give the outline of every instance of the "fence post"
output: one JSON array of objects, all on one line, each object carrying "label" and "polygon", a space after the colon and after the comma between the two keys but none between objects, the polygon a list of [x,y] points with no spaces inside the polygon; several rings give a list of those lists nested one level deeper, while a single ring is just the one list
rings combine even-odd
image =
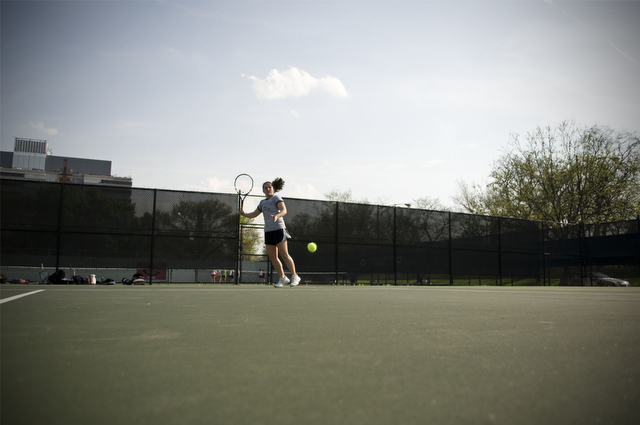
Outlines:
[{"label": "fence post", "polygon": [[397,236],[396,238],[397,232],[397,206],[394,206],[393,213],[393,259],[392,257],[393,263],[394,285],[397,285],[397,252],[396,248],[397,242]]},{"label": "fence post", "polygon": [[339,263],[338,265],[339,257],[338,249],[339,247],[338,243],[339,235],[339,202],[336,201],[335,206],[336,204],[335,213],[335,233],[334,237],[335,249],[335,259],[334,257],[335,265],[335,282],[337,286],[339,279]]},{"label": "fence post", "polygon": [[581,221],[578,225],[579,250],[580,277],[581,286],[584,286],[584,266],[585,264],[583,250],[583,237],[584,225]]},{"label": "fence post", "polygon": [[452,212],[450,211],[448,212],[449,222],[449,226],[448,230],[449,234],[448,243],[448,268],[450,285],[454,285],[453,278],[453,269],[452,262],[453,258],[452,253]]},{"label": "fence post", "polygon": [[238,213],[239,229],[239,247],[237,251],[236,271],[234,278],[236,286],[240,283],[239,277],[242,266],[243,256],[243,239],[244,227],[240,220],[240,216]]},{"label": "fence post", "polygon": [[56,272],[59,268],[60,258],[60,253],[62,246],[62,240],[61,242],[62,234],[62,218],[64,210],[65,182],[60,182],[60,196],[59,201],[57,230],[56,251]]},{"label": "fence post", "polygon": [[547,256],[545,246],[545,241],[546,237],[545,232],[545,226],[543,221],[540,225],[539,232],[539,237],[541,238],[542,254],[543,279],[543,286],[546,286],[546,280],[547,264]]},{"label": "fence post", "polygon": [[151,233],[150,252],[149,275],[149,284],[152,285],[153,283],[154,255],[155,238],[156,228],[156,217],[157,195],[157,189],[153,189],[153,197],[152,218]]},{"label": "fence post", "polygon": [[502,231],[501,224],[502,222],[501,217],[498,217],[498,259],[499,285],[503,287],[503,273],[502,252]]},{"label": "fence post", "polygon": [[241,206],[241,200],[240,193],[238,193],[237,202],[237,213],[238,211],[236,222],[236,249],[235,268],[236,270],[234,278],[236,286],[239,282],[239,277],[241,265],[242,247],[242,233],[241,218],[239,213]]}]

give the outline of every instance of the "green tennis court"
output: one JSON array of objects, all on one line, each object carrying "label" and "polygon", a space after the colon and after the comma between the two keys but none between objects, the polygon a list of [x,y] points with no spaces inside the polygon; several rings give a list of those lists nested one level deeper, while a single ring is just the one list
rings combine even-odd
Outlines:
[{"label": "green tennis court", "polygon": [[[367,424],[640,424],[640,288],[365,287],[311,286],[277,289],[263,285],[220,286],[86,286],[4,285],[0,287],[2,331],[1,348],[1,424]],[[15,300],[9,297],[44,290]]]}]

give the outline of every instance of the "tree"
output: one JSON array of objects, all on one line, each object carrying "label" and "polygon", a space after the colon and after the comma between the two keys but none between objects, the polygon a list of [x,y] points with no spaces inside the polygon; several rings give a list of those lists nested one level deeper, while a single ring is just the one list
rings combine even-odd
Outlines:
[{"label": "tree", "polygon": [[[370,201],[366,198],[359,200],[355,199],[352,194],[352,190],[350,189],[343,191],[336,189],[332,189],[332,190],[323,194],[326,199],[330,201],[347,203],[351,203],[370,204]],[[376,201],[381,205],[388,203],[389,197],[387,196],[377,197]]]},{"label": "tree", "polygon": [[157,250],[167,257],[195,262],[210,262],[212,258],[234,258],[237,234],[237,222],[230,206],[213,198],[200,201],[183,200],[172,206],[171,211],[156,211],[156,227],[158,234],[164,236],[158,242],[160,248]]},{"label": "tree", "polygon": [[242,240],[241,253],[244,255],[255,255],[259,254],[260,249],[262,245],[261,233],[256,227],[251,224],[252,220],[247,218],[241,215],[239,218],[242,231]]},{"label": "tree", "polygon": [[459,182],[459,193],[454,199],[464,210],[470,213],[549,221],[561,225],[581,223],[600,223],[634,218],[640,211],[640,140],[635,133],[615,131],[608,127],[596,126],[580,128],[573,122],[564,122],[555,127],[538,128],[521,140],[517,134],[511,136],[509,149],[494,163],[489,182],[485,187]]},{"label": "tree", "polygon": [[330,191],[323,194],[328,201],[347,202],[355,202],[352,195],[352,191],[350,189],[345,191],[341,191],[336,189]]},{"label": "tree", "polygon": [[440,202],[439,198],[433,198],[429,196],[413,199],[413,207],[428,210],[439,211],[443,211],[447,210]]}]

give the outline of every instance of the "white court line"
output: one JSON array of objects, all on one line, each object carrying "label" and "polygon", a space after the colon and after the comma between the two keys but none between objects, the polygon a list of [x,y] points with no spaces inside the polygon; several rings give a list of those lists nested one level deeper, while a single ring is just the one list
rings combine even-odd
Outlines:
[{"label": "white court line", "polygon": [[43,290],[37,290],[35,291],[34,291],[18,295],[6,298],[0,300],[0,304],[17,299],[23,297],[41,292],[45,291]]}]

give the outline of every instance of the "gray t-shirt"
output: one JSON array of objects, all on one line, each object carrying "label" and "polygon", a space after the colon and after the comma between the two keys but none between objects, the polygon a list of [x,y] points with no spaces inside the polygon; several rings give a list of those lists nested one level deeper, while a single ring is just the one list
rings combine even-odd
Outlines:
[{"label": "gray t-shirt", "polygon": [[270,198],[261,200],[258,206],[258,208],[263,214],[265,225],[264,231],[267,232],[281,229],[285,229],[285,225],[284,221],[282,217],[278,218],[278,220],[274,222],[272,215],[278,214],[279,210],[277,206],[278,202],[284,201],[279,195],[274,195]]}]

